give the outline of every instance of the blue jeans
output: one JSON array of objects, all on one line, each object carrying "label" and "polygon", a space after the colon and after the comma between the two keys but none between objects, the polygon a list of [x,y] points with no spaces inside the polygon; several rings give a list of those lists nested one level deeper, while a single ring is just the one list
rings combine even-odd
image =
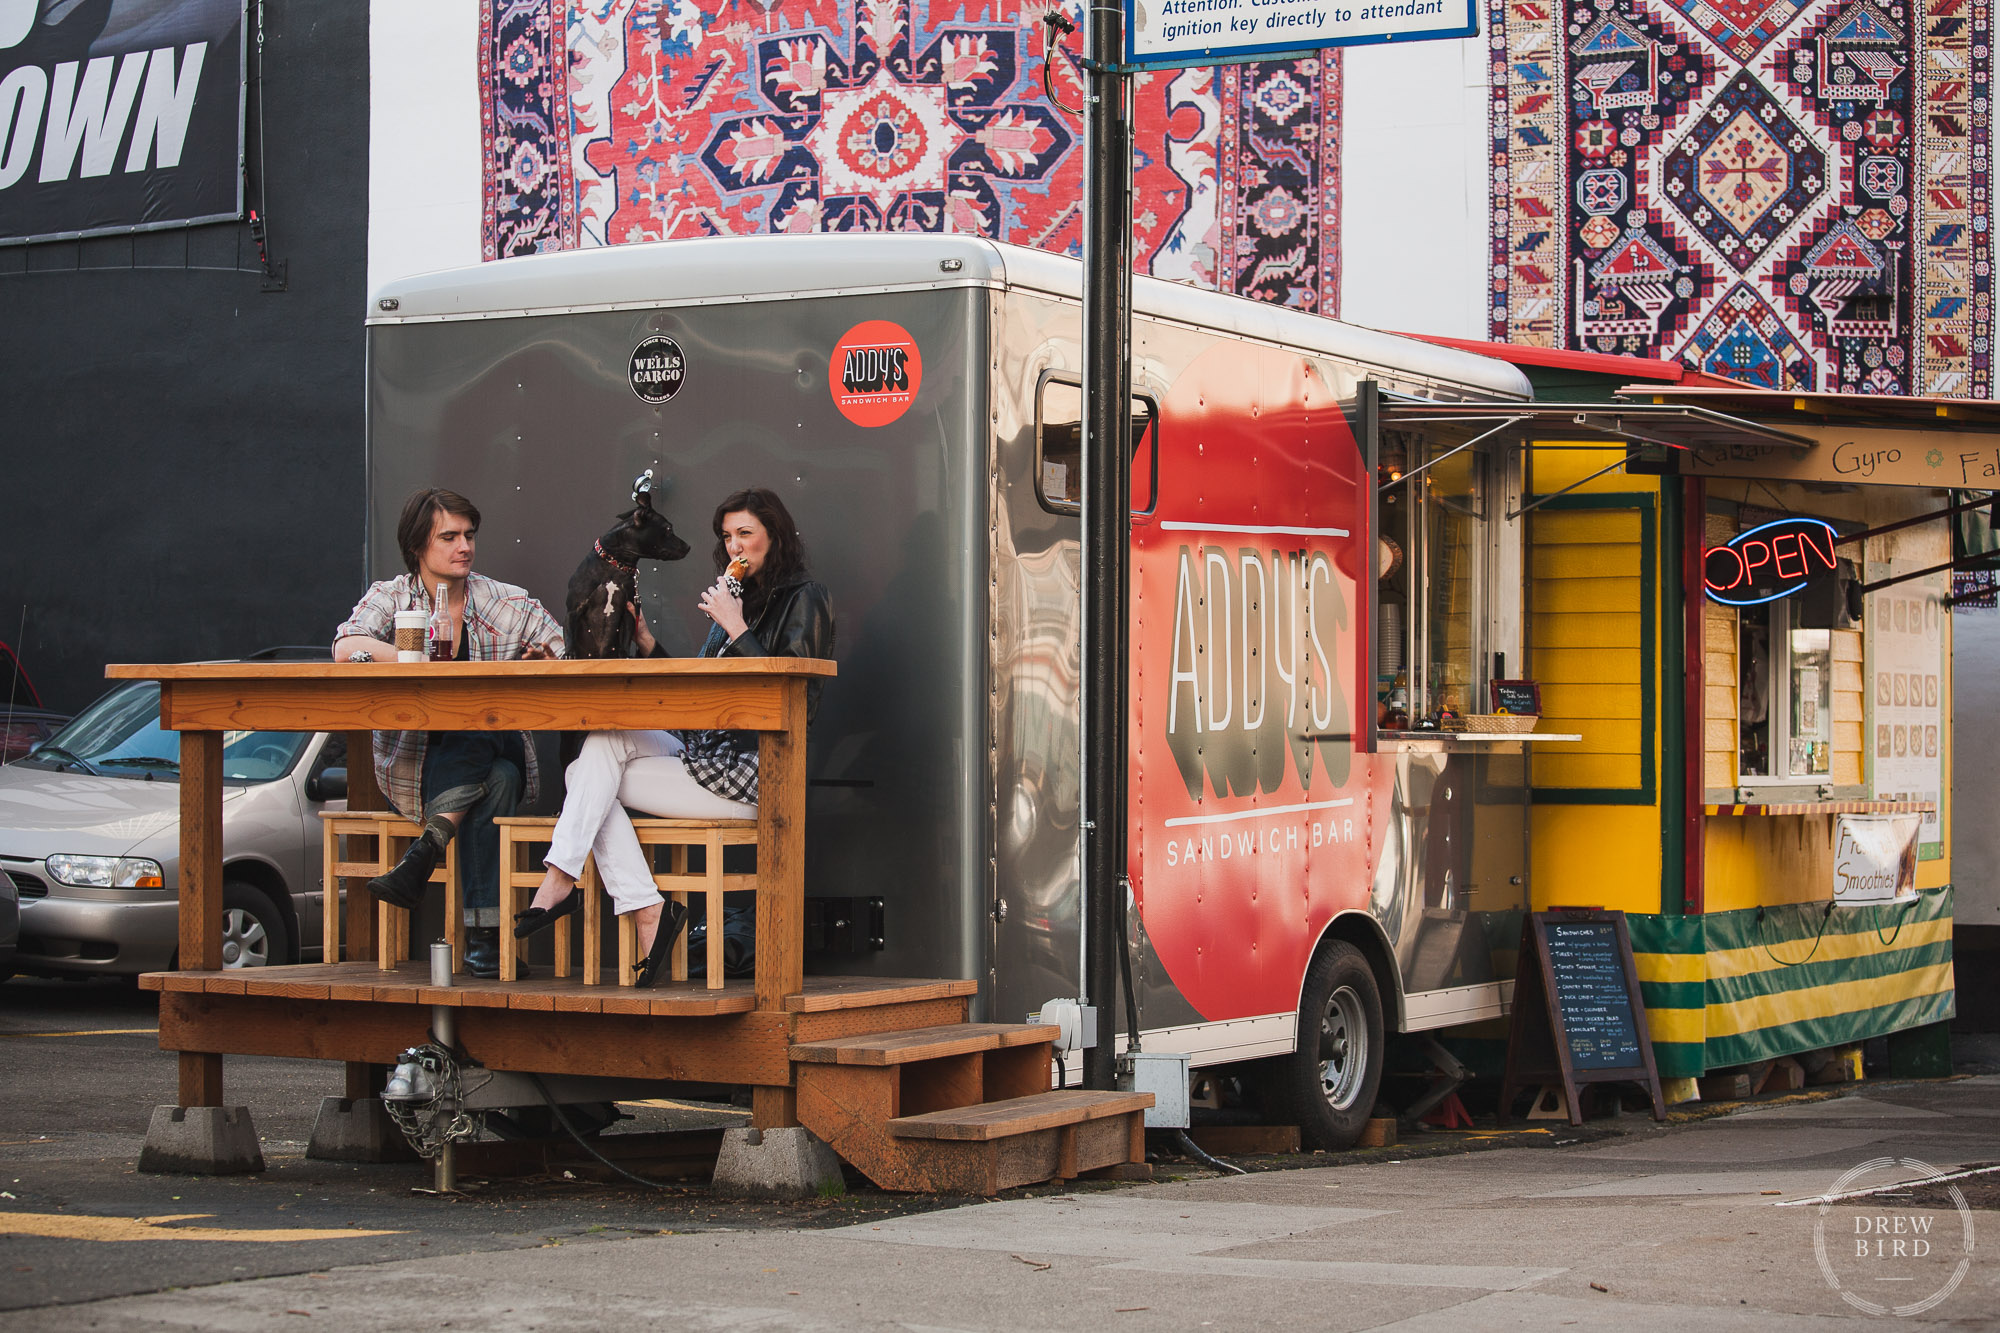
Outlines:
[{"label": "blue jeans", "polygon": [[523,786],[526,758],[522,736],[517,732],[432,732],[425,756],[422,778],[425,817],[464,812],[456,840],[460,848],[458,863],[467,924],[478,927],[498,926],[499,835],[493,819],[515,813]]}]

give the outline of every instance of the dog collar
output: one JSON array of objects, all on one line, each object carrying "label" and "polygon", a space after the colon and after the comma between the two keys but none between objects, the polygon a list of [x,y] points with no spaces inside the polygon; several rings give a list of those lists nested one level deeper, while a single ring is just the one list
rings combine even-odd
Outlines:
[{"label": "dog collar", "polygon": [[595,554],[623,572],[636,575],[637,571],[636,564],[632,565],[626,564],[610,554],[603,546],[601,540],[594,542]]}]

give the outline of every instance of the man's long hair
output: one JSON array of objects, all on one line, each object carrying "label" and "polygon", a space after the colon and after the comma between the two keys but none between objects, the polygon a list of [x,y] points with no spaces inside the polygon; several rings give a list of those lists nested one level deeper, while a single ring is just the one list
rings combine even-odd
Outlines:
[{"label": "man's long hair", "polygon": [[397,539],[408,572],[414,576],[420,567],[420,555],[431,538],[436,514],[441,511],[467,519],[473,532],[478,530],[481,520],[479,511],[469,500],[455,492],[440,488],[426,488],[412,493],[405,502],[397,527]]},{"label": "man's long hair", "polygon": [[730,561],[724,531],[725,518],[732,513],[747,512],[758,518],[769,538],[770,548],[763,567],[751,578],[755,589],[746,589],[747,593],[757,594],[785,586],[806,570],[806,550],[791,515],[778,495],[767,488],[755,487],[741,490],[727,497],[715,510],[711,526],[715,536],[714,561],[717,573],[724,572]]}]

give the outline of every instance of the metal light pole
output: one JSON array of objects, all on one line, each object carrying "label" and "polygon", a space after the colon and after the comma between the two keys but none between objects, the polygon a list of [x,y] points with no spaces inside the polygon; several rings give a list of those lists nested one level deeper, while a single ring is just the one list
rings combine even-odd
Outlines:
[{"label": "metal light pole", "polygon": [[1087,14],[1086,57],[1083,346],[1085,392],[1082,507],[1084,696],[1083,723],[1085,996],[1098,1012],[1098,1042],[1084,1053],[1084,1086],[1107,1090],[1115,1084],[1114,1030],[1120,953],[1126,944],[1117,928],[1119,897],[1125,890],[1127,819],[1127,724],[1130,471],[1131,122],[1127,103],[1128,79],[1115,71],[1123,61],[1123,14],[1115,1],[1095,0]]}]

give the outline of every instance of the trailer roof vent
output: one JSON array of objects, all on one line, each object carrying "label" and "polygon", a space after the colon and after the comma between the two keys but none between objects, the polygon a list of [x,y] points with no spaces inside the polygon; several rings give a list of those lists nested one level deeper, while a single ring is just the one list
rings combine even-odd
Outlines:
[{"label": "trailer roof vent", "polygon": [[941,271],[951,273],[960,271],[963,266],[963,260],[956,258],[947,258],[939,261],[939,267]]}]

